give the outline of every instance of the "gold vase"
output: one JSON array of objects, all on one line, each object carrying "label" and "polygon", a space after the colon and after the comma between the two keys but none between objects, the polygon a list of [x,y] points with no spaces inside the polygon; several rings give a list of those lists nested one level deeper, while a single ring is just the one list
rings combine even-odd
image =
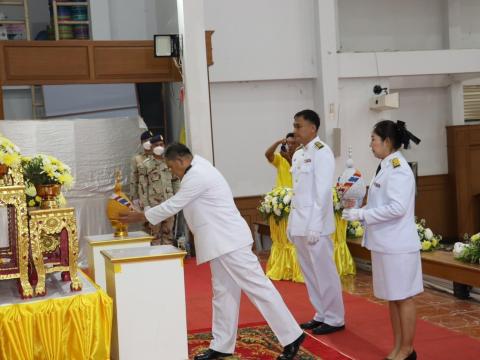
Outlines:
[{"label": "gold vase", "polygon": [[35,185],[38,197],[39,196],[42,198],[40,206],[41,209],[53,209],[58,208],[58,204],[56,200],[57,196],[60,195],[61,189],[61,184],[49,184],[47,185]]},{"label": "gold vase", "polygon": [[131,210],[132,206],[131,202],[127,196],[122,192],[122,185],[121,174],[118,169],[115,173],[115,182],[114,191],[107,203],[107,216],[109,219],[114,230],[114,237],[118,237],[120,238],[128,236],[128,224],[123,223],[118,220],[119,215],[123,212],[127,212]]}]

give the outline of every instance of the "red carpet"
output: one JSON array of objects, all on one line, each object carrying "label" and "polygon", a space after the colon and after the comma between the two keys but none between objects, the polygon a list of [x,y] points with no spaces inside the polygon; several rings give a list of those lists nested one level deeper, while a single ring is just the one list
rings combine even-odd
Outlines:
[{"label": "red carpet", "polygon": [[[390,350],[392,339],[387,306],[373,303],[364,298],[344,293],[344,299],[346,311],[346,330],[327,336],[317,337],[321,342],[334,348],[354,359],[365,360],[373,359],[378,360],[385,356]],[[449,360],[454,358],[465,360],[474,360],[480,359],[480,341],[419,320],[417,324],[417,333],[415,341],[415,347],[419,359]],[[196,266],[194,260],[188,259],[185,265],[186,292],[187,302],[187,324],[189,332],[210,329],[211,325],[211,278],[209,265]],[[274,283],[298,322],[302,322],[310,320],[313,314],[313,309],[310,304],[305,286],[301,284],[280,281]],[[241,306],[239,325],[264,324],[264,319],[247,298],[243,296]]]}]

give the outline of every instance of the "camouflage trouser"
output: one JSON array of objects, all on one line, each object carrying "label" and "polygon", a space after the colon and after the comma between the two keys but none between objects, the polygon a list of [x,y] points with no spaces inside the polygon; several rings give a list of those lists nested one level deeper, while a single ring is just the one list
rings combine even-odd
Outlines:
[{"label": "camouflage trouser", "polygon": [[173,245],[173,237],[174,217],[171,217],[156,225],[147,224],[148,231],[154,238],[151,243],[153,245]]}]

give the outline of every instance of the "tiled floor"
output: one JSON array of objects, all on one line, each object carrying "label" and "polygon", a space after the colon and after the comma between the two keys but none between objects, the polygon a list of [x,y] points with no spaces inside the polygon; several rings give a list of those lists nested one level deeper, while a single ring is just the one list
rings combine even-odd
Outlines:
[{"label": "tiled floor", "polygon": [[[473,300],[460,300],[449,294],[430,288],[426,287],[424,292],[415,298],[417,306],[417,313],[419,317],[429,322],[470,336],[480,340],[480,302]],[[344,290],[352,294],[363,296],[374,302],[380,303],[384,302],[373,297],[372,281],[371,274],[365,271],[359,270],[356,277],[344,279],[343,284]]]},{"label": "tiled floor", "polygon": [[[475,300],[460,300],[449,294],[431,288],[425,287],[425,291],[416,297],[417,311],[418,317],[429,322],[472,337],[480,340],[480,302]],[[367,298],[372,301],[378,303],[386,303],[373,297],[372,280],[371,273],[359,269],[356,276],[343,279],[342,283],[344,291]],[[259,256],[262,261],[268,259],[268,254],[263,253]]]}]

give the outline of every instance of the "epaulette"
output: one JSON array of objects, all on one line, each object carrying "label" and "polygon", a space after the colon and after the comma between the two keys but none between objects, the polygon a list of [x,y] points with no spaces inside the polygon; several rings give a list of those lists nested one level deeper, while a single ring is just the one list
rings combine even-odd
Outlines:
[{"label": "epaulette", "polygon": [[317,141],[319,142],[315,142],[315,144],[314,144],[317,149],[318,150],[322,149],[324,146],[321,142]]},{"label": "epaulette", "polygon": [[401,164],[399,159],[397,158],[393,158],[391,161],[392,164],[394,168],[396,168],[400,166]]}]

